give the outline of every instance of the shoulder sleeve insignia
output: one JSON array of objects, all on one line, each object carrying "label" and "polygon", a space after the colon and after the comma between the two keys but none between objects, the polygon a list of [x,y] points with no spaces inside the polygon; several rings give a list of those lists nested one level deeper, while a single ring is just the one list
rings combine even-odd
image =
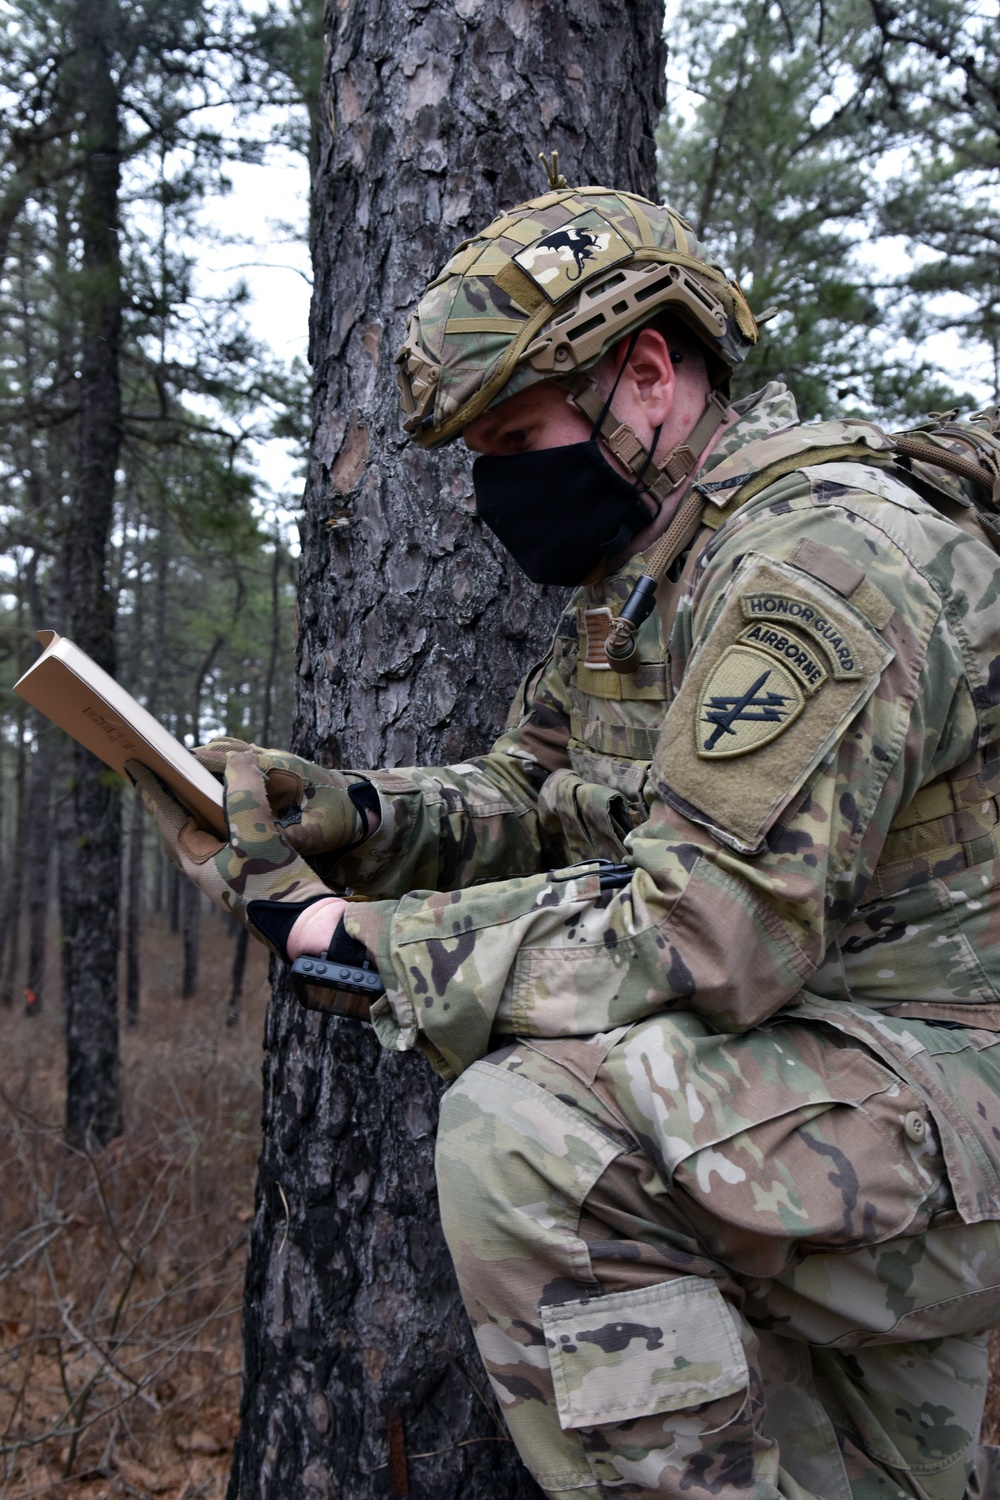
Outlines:
[{"label": "shoulder sleeve insignia", "polygon": [[707,680],[702,694],[695,736],[697,755],[706,758],[722,758],[747,754],[774,739],[792,724],[805,707],[805,695],[799,681],[780,663],[752,647],[736,645],[725,651]]},{"label": "shoulder sleeve insignia", "polygon": [[512,259],[554,304],[576,287],[631,256],[634,250],[605,217],[595,210],[589,210],[558,229],[549,231],[517,253]]},{"label": "shoulder sleeve insignia", "polygon": [[751,554],[737,575],[732,592],[691,659],[682,686],[667,715],[652,766],[652,778],[660,794],[690,818],[708,826],[723,841],[744,852],[756,852],[783,809],[795,797],[867,699],[894,653],[868,620],[829,587],[791,565]]},{"label": "shoulder sleeve insignia", "polygon": [[811,642],[814,653],[817,649],[828,658],[833,675],[840,680],[855,679],[863,675],[851,645],[850,633],[821,606],[817,607],[814,601],[773,589],[763,589],[749,592],[741,597],[741,609],[745,618],[780,625],[791,625]]}]

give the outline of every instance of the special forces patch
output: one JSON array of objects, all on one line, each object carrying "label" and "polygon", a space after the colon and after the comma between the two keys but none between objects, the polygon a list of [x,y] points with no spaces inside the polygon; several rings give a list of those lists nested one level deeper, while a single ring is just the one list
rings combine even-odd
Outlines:
[{"label": "special forces patch", "polygon": [[777,628],[759,619],[742,631],[735,645],[725,651],[710,674],[702,694],[697,751],[703,759],[743,755],[771,741],[792,724],[804,708],[808,697],[816,693],[831,676],[844,677],[859,675],[845,637],[806,602],[782,596],[753,594],[741,600],[742,613],[752,619],[762,612],[767,620],[772,611],[759,608],[762,599],[768,604],[779,602],[807,629],[814,629],[825,650],[820,650],[795,628]]},{"label": "special forces patch", "polygon": [[777,661],[752,648],[736,645],[725,651],[707,680],[703,691],[696,730],[698,754],[706,759],[743,755],[776,738],[798,717],[805,705],[805,695],[794,675]]},{"label": "special forces patch", "polygon": [[576,286],[632,256],[633,250],[607,219],[595,210],[589,210],[561,228],[547,233],[524,248],[513,259],[553,304],[573,290]]}]

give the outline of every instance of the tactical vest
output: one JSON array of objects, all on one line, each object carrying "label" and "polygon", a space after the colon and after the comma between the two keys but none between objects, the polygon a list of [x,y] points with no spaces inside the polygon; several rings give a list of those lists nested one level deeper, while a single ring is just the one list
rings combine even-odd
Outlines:
[{"label": "tactical vest", "polygon": [[[712,471],[711,479],[694,487],[706,502],[700,523],[713,531],[776,481],[802,468],[836,462],[858,462],[888,470],[959,527],[1000,554],[1000,407],[994,405],[966,420],[955,420],[955,413],[934,416],[918,427],[890,435],[873,424],[856,421],[817,424],[768,435],[739,449]],[[860,904],[885,898],[920,879],[983,863],[1000,853],[1000,747],[995,743],[981,746],[964,764],[923,787],[893,821],[877,868]]]},{"label": "tactical vest", "polygon": [[[673,553],[690,546],[680,579],[645,596],[657,611],[660,641],[667,647],[681,598],[713,533],[756,496],[801,468],[849,461],[886,470],[969,534],[1000,553],[1000,409],[993,408],[965,422],[942,416],[906,432],[889,434],[870,422],[850,421],[796,426],[763,436],[737,449],[694,485],[685,504],[694,501],[694,529]],[[616,625],[635,595],[577,611],[576,663],[571,680],[570,770],[552,775],[546,784],[538,807],[542,823],[566,842],[572,856],[622,858],[624,834],[644,821],[643,790],[669,694],[665,663],[637,659],[628,671],[609,671],[605,650]],[[884,898],[918,880],[981,863],[1000,852],[1000,746],[987,744],[963,765],[922,788],[895,819],[862,905]],[[652,550],[643,558],[647,578]]]}]

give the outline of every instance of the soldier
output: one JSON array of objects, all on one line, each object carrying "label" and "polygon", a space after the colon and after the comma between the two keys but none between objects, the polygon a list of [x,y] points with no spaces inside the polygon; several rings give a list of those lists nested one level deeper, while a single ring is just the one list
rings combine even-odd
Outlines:
[{"label": "soldier", "polygon": [[864,423],[798,424],[790,393],[777,383],[731,405],[728,375],[759,337],[747,301],[676,212],[624,192],[557,185],[461,246],[417,307],[399,361],[407,430],[426,448],[461,435],[472,449],[478,512],[535,581],[577,585],[545,661],[526,677],[503,736],[487,754],[456,767],[337,773],[236,741],[215,741],[201,757],[225,778],[232,839],[219,849],[141,769],[137,777],[181,868],[284,958],[325,954],[338,966],[374,961],[385,987],[370,1016],[385,1047],[422,1050],[453,1085],[443,1105],[437,1159],[443,1221],[481,1353],[523,1459],[548,1495],[810,1500],[953,1500],[1000,1493],[992,1450],[976,1449],[987,1378],[986,1331],[1000,1317],[1000,803],[1000,635],[996,558],[969,502],[903,470],[884,433]]}]

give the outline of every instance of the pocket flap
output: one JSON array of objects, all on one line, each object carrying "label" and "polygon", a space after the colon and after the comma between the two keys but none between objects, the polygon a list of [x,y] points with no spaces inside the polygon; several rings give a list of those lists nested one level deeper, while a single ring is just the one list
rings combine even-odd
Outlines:
[{"label": "pocket flap", "polygon": [[735,1320],[716,1285],[699,1277],[683,1277],[647,1287],[540,1308],[562,1429],[600,1425],[697,1406],[738,1392],[749,1384],[747,1364]]}]

